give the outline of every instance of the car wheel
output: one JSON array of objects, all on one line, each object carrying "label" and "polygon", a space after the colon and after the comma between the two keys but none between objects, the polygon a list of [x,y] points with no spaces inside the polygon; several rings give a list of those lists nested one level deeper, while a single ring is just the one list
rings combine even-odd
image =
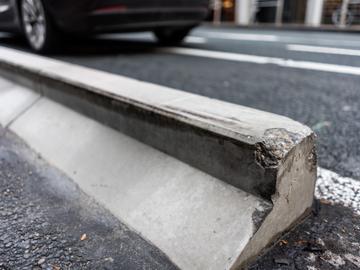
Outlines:
[{"label": "car wheel", "polygon": [[162,28],[154,30],[154,33],[159,43],[163,45],[176,45],[180,44],[189,33],[191,31],[192,27],[188,27],[186,28]]},{"label": "car wheel", "polygon": [[31,48],[37,52],[41,53],[45,53],[49,52],[55,48],[56,42],[57,37],[55,29],[49,17],[43,4],[42,0],[21,0],[21,13],[22,17],[23,29],[25,36]]}]

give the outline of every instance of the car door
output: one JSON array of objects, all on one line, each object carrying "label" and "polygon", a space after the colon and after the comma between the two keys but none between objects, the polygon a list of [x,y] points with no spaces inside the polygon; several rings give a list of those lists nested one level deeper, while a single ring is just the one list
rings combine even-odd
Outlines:
[{"label": "car door", "polygon": [[0,0],[0,28],[3,29],[12,29],[19,28],[18,11],[17,13],[16,4],[16,0]]},{"label": "car door", "polygon": [[128,9],[146,9],[167,8],[176,8],[178,7],[187,8],[203,6],[207,8],[209,0],[97,0],[97,6],[116,6],[121,5]]}]

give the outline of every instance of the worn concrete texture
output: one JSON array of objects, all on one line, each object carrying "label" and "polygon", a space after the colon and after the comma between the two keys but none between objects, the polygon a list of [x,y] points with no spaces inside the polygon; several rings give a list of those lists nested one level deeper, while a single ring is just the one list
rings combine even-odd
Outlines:
[{"label": "worn concrete texture", "polygon": [[248,243],[259,225],[263,222],[272,205],[264,200],[229,185],[152,148],[134,140],[49,100],[42,99],[9,127],[18,134],[47,160],[67,174],[88,194],[94,198],[127,224],[153,243],[164,252],[182,269],[214,269],[229,268],[233,262]]},{"label": "worn concrete texture", "polygon": [[82,189],[95,198],[122,220],[138,231],[163,251],[182,269],[235,269],[243,267],[284,232],[306,215],[312,206],[316,175],[316,158],[313,133],[309,128],[288,118],[166,88],[80,67],[42,58],[39,65],[35,67],[31,64],[35,57],[27,54],[21,59],[18,52],[6,49],[0,49],[4,56],[0,58],[0,70],[2,74],[48,97],[132,137],[132,139],[43,97],[24,112],[9,127],[49,161],[57,166],[78,183]]},{"label": "worn concrete texture", "polygon": [[[0,129],[0,208],[1,218],[0,229],[1,233],[0,242],[2,252],[0,256],[0,270],[23,269],[77,269],[105,269],[109,270],[128,269],[167,269],[176,269],[166,258],[137,236],[133,239],[129,230],[118,234],[120,228],[126,228],[117,219],[93,202],[76,187],[69,178],[48,164],[11,133]],[[348,208],[337,205],[331,205],[326,201],[318,202],[316,210],[306,221],[281,239],[267,254],[259,258],[250,266],[248,270],[310,270],[335,270],[340,269],[355,270],[360,268],[360,218]],[[85,232],[87,236],[82,242],[80,238]]]},{"label": "worn concrete texture", "polygon": [[[39,57],[9,49],[1,48],[1,58],[0,65],[2,74],[22,83],[47,96],[118,130],[198,168],[239,188],[270,201],[276,190],[278,169],[291,149],[314,134],[309,128],[288,118],[212,99],[107,73],[43,58],[34,67],[33,63]],[[163,141],[172,141],[177,143],[164,144]],[[240,180],[238,174],[242,175]]]}]

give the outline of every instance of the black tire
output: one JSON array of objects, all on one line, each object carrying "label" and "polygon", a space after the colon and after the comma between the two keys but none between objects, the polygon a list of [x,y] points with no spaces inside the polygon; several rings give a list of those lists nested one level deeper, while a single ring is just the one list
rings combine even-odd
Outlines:
[{"label": "black tire", "polygon": [[178,45],[182,43],[182,42],[189,33],[193,27],[188,27],[184,28],[161,28],[154,30],[154,34],[158,41],[161,45],[170,45],[170,46],[174,45]]},{"label": "black tire", "polygon": [[24,35],[30,46],[35,52],[43,54],[54,52],[57,47],[59,40],[60,36],[57,30],[44,5],[42,0],[20,0],[20,11],[22,22],[23,31]]}]

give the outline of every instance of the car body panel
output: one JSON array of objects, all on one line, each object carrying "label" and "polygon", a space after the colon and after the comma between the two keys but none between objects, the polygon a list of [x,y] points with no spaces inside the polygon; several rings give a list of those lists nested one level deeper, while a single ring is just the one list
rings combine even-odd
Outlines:
[{"label": "car body panel", "polygon": [[0,29],[15,32],[19,32],[21,29],[21,25],[20,23],[16,0],[0,0]]},{"label": "car body panel", "polygon": [[[197,24],[206,18],[208,10],[208,0],[44,0],[43,3],[54,23],[59,29],[65,32],[80,32],[85,33],[104,32],[127,31],[151,30],[157,27],[174,26],[189,26]],[[0,12],[0,29],[5,30],[20,30],[21,26],[18,8],[20,0],[0,0],[0,6],[9,5],[9,9],[4,12]]]}]

